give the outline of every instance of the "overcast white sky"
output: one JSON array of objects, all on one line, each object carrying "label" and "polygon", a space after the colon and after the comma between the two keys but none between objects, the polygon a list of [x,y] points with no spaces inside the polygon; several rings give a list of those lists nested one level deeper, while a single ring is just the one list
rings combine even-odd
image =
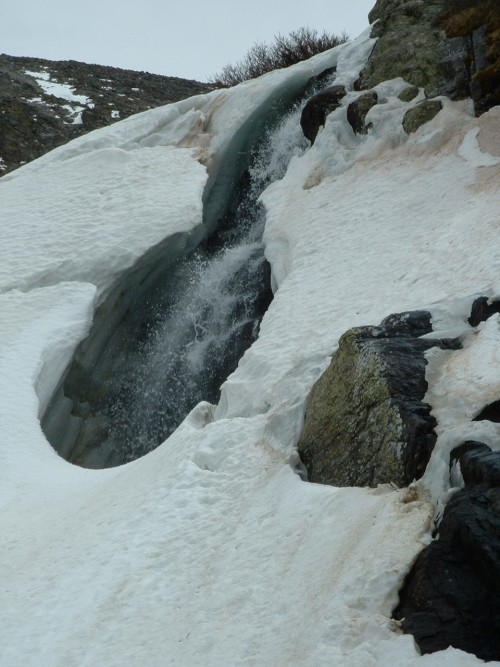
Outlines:
[{"label": "overcast white sky", "polygon": [[43,1],[15,0],[2,7],[0,26],[0,52],[12,55],[34,56],[57,60],[70,59],[201,80],[219,72],[224,65],[241,60],[255,41],[271,42],[276,33],[284,34],[303,26],[340,34],[344,29],[352,37],[356,37],[368,24],[367,15],[376,0],[256,0],[239,3],[232,0],[119,0],[47,0]]}]

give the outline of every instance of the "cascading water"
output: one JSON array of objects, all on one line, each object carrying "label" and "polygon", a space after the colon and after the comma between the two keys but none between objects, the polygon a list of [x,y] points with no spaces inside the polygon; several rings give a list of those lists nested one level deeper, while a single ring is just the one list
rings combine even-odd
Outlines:
[{"label": "cascading water", "polygon": [[[129,306],[119,326],[87,370],[83,354],[78,355],[66,378],[64,391],[72,403],[60,393],[52,417],[50,407],[43,421],[43,429],[55,448],[69,460],[87,467],[110,467],[138,458],[160,444],[179,424],[191,409],[201,400],[217,403],[221,384],[236,367],[241,356],[257,337],[260,321],[272,298],[269,267],[264,257],[261,240],[264,224],[264,212],[257,199],[266,186],[283,175],[291,157],[308,147],[299,124],[301,105],[296,102],[280,120],[268,121],[260,138],[247,150],[246,167],[242,169],[215,231],[192,252],[172,263],[168,271],[153,283],[146,299]],[[65,411],[67,424],[61,425],[61,414]]]}]

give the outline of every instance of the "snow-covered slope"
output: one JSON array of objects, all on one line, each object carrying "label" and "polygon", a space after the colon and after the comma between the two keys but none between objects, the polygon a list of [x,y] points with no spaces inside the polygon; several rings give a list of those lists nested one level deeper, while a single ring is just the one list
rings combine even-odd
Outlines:
[{"label": "snow-covered slope", "polygon": [[[408,138],[400,124],[408,105],[395,97],[405,84],[400,79],[379,85],[379,104],[369,112],[373,128],[367,136],[354,136],[345,119],[349,95],[328,118],[313,147],[292,161],[284,179],[270,187],[262,197],[267,211],[266,248],[277,292],[255,343],[225,384],[219,406],[200,404],[166,442],[145,457],[119,468],[90,472],[59,459],[41,432],[39,419],[78,341],[86,335],[94,308],[116,276],[163,239],[201,226],[201,194],[235,133],[277,89],[336,65],[338,81],[353,83],[373,43],[364,36],[310,61],[225,91],[219,91],[136,116],[75,141],[2,179],[0,186],[3,237],[0,266],[0,396],[1,522],[0,663],[2,667],[220,665],[477,665],[477,658],[453,649],[421,658],[411,636],[404,636],[390,619],[401,583],[418,551],[428,542],[434,506],[447,488],[439,472],[424,479],[420,497],[386,486],[377,489],[337,488],[304,483],[296,472],[296,446],[307,393],[332,354],[339,336],[352,325],[375,323],[391,312],[427,306],[433,311],[436,336],[462,333],[473,294],[500,295],[497,252],[492,240],[498,224],[500,148],[498,142],[499,108],[474,119],[466,102],[444,102],[439,116]],[[463,401],[472,400],[450,360],[433,360],[432,373],[451,379]],[[436,381],[436,410],[448,416],[441,438],[459,423],[462,414],[451,411],[449,396]],[[497,323],[488,322],[478,338],[500,338]]]}]

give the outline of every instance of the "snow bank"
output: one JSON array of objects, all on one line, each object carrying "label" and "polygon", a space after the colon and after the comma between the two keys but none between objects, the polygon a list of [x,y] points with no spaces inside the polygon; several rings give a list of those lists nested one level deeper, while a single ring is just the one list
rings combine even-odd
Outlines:
[{"label": "snow bank", "polygon": [[327,363],[340,334],[352,325],[375,323],[391,312],[424,306],[435,300],[440,330],[465,322],[467,298],[459,314],[447,304],[474,293],[499,293],[495,245],[490,240],[498,222],[498,166],[480,140],[499,118],[493,111],[478,120],[469,116],[466,104],[446,102],[435,120],[407,139],[399,125],[406,106],[394,96],[404,83],[397,81],[378,87],[383,102],[369,112],[375,129],[365,137],[355,137],[345,123],[345,104],[329,117],[313,148],[292,162],[286,176],[263,195],[268,216],[266,246],[278,290],[256,341],[225,386],[220,406],[199,405],[166,443],[140,460],[112,470],[90,471],[71,466],[56,455],[41,433],[38,417],[74,347],[88,330],[95,291],[101,294],[116,274],[132,264],[146,249],[172,234],[201,225],[201,193],[234,133],[279,85],[338,63],[339,83],[352,81],[373,44],[365,35],[320,57],[253,82],[136,116],[72,142],[0,180],[0,201],[5,239],[0,250],[0,420],[2,567],[0,664],[4,667],[23,667],[213,665],[467,666],[480,664],[475,657],[453,650],[420,658],[410,636],[402,636],[390,617],[402,580],[419,550],[428,540],[433,507],[401,490],[340,489],[303,483],[296,473],[295,445],[307,390]]}]

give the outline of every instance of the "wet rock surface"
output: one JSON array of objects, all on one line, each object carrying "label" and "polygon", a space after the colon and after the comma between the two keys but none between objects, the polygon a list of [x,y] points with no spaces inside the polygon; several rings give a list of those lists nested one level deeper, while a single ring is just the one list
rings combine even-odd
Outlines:
[{"label": "wet rock surface", "polygon": [[423,474],[436,440],[434,429],[436,423],[430,412],[430,406],[422,401],[428,386],[425,377],[425,351],[431,348],[454,349],[456,342],[449,339],[425,339],[420,337],[431,331],[430,314],[425,311],[414,311],[389,316],[378,326],[357,327],[343,335],[329,367],[314,385],[308,401],[304,426],[298,445],[299,453],[307,470],[309,481],[340,486],[375,486],[380,483],[392,482],[399,486],[406,486]]},{"label": "wet rock surface", "polygon": [[484,443],[469,441],[452,450],[449,467],[459,464],[465,486],[454,495],[446,507],[439,529],[439,538],[433,542],[419,555],[400,592],[400,603],[394,613],[394,617],[401,620],[403,630],[413,635],[423,653],[431,653],[451,646],[472,653],[484,660],[500,660],[500,452],[494,452]]},{"label": "wet rock surface", "polygon": [[0,175],[8,172],[62,144],[89,131],[105,126],[136,113],[212,90],[212,86],[200,82],[73,61],[51,61],[37,58],[15,57],[2,54],[0,58]]}]

